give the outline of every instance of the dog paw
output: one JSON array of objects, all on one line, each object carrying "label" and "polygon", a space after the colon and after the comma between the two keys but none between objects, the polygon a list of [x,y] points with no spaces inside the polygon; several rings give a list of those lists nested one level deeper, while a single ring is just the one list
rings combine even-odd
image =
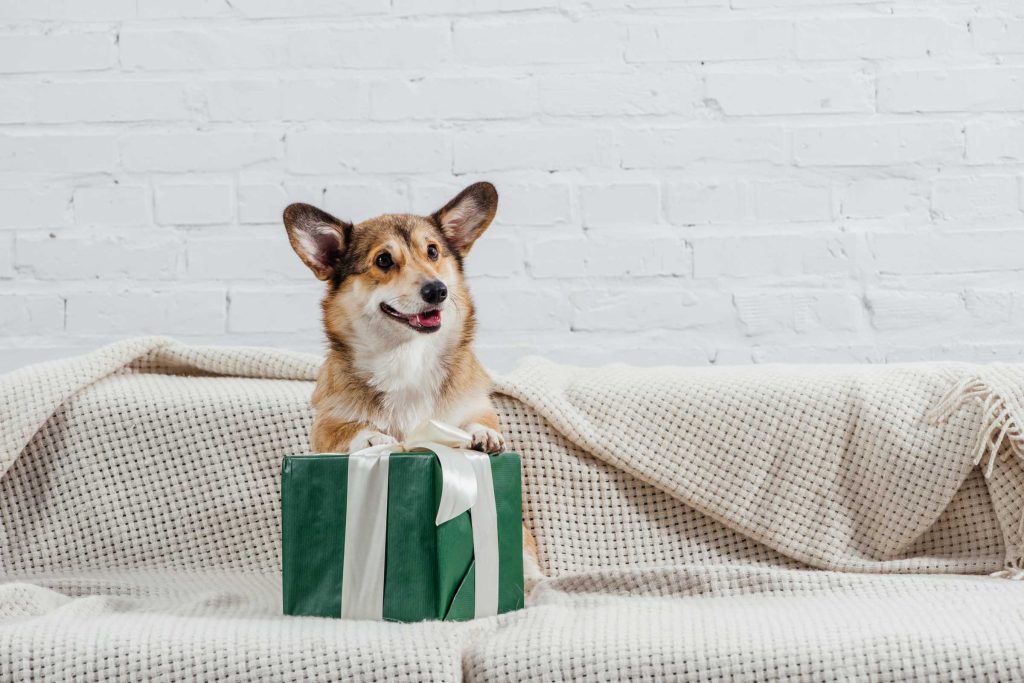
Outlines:
[{"label": "dog paw", "polygon": [[471,449],[493,454],[501,452],[505,449],[505,442],[503,436],[496,430],[477,425],[473,425],[470,431],[472,439],[471,444]]},{"label": "dog paw", "polygon": [[387,445],[399,443],[396,439],[386,434],[380,432],[368,430],[358,432],[349,445],[349,452],[353,452],[371,446]]}]

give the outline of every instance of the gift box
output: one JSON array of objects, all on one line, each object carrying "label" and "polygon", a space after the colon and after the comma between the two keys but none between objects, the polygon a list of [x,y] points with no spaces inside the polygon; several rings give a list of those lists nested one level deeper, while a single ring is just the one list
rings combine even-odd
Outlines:
[{"label": "gift box", "polygon": [[366,457],[332,454],[285,456],[282,473],[282,554],[284,614],[292,615],[381,619],[406,622],[426,620],[463,620],[521,609],[524,599],[523,585],[520,457],[513,452],[489,456],[428,444],[415,452],[379,453]]}]

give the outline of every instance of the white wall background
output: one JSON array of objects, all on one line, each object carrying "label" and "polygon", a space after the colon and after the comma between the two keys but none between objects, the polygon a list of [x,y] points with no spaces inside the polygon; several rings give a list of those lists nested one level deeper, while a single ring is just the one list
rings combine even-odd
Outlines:
[{"label": "white wall background", "polygon": [[566,362],[709,363],[1020,358],[1024,344],[1024,247],[1024,5],[1018,0],[679,0],[89,0],[1,0],[0,19],[0,369],[87,349],[124,336],[159,332],[194,341],[320,348],[316,282],[289,249],[278,216],[292,200],[309,201],[353,221],[387,211],[430,212],[471,180],[493,180],[503,197],[497,221],[469,260],[481,312],[481,354],[492,367],[505,368],[522,354],[538,352]]}]

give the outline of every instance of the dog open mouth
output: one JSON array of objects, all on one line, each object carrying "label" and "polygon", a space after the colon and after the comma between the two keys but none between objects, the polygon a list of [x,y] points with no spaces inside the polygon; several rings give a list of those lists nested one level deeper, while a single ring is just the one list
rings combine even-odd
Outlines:
[{"label": "dog open mouth", "polygon": [[430,309],[414,314],[405,314],[398,311],[385,303],[381,303],[380,308],[387,315],[406,324],[417,331],[427,333],[437,331],[441,326],[441,311],[438,309]]}]

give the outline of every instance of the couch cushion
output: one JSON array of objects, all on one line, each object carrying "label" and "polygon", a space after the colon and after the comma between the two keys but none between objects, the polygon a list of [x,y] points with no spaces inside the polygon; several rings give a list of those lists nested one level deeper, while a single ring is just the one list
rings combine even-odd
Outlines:
[{"label": "couch cushion", "polygon": [[[608,597],[549,593],[542,602],[505,626],[498,636],[474,641],[465,657],[468,681],[520,680],[525,676],[548,680],[849,680],[877,681],[940,680],[1020,680],[1024,675],[1024,584],[986,577],[852,576],[811,570],[803,576],[772,577],[758,573],[708,577],[689,585],[696,595],[685,597]],[[772,584],[785,585],[786,594],[773,593]]]},{"label": "couch cushion", "polygon": [[119,680],[264,680],[457,681],[462,677],[462,654],[469,641],[494,627],[494,620],[456,624],[439,623],[399,624],[280,616],[279,575],[173,573],[163,571],[85,574],[76,576],[33,576],[31,584],[14,580],[0,585],[0,605],[22,607],[19,613],[4,614],[0,626],[0,679],[100,681]]}]

